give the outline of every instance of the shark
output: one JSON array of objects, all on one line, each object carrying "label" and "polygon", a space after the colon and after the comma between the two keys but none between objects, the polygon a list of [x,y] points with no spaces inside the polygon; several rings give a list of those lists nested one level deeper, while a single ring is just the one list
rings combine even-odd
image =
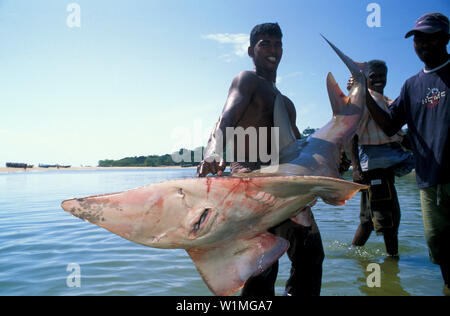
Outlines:
[{"label": "shark", "polygon": [[[365,99],[365,78],[361,70],[364,66],[353,61],[331,43],[327,41],[348,67],[356,82],[346,97],[330,73],[327,77],[327,88],[334,115],[329,122],[306,140],[296,140],[289,131],[280,131],[280,136],[283,140],[283,148],[280,163],[273,172],[268,170],[230,176],[213,176],[202,178],[191,178],[167,181],[119,192],[65,200],[61,205],[64,210],[81,219],[104,228],[130,241],[150,247],[169,249],[181,248],[186,250],[204,281],[213,294],[222,296],[234,294],[242,288],[247,279],[264,271],[284,254],[289,246],[289,241],[268,232],[269,228],[290,219],[306,226],[310,225],[312,216],[310,208],[319,198],[330,205],[343,205],[360,190],[366,186],[341,179],[338,170],[340,154],[357,129]],[[282,106],[275,115],[281,127],[287,118]]]}]

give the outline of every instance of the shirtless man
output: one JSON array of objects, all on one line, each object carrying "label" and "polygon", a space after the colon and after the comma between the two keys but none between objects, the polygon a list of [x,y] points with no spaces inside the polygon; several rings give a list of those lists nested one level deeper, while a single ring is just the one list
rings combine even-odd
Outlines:
[{"label": "shirtless man", "polygon": [[[274,124],[274,104],[276,96],[280,93],[275,85],[277,69],[283,53],[282,44],[282,33],[277,23],[266,23],[254,27],[250,36],[250,46],[247,53],[253,60],[255,67],[255,71],[243,71],[234,78],[221,116],[209,140],[205,153],[205,158],[198,167],[198,174],[201,178],[209,173],[221,175],[226,166],[224,158],[220,155],[226,145],[226,140],[222,141],[218,134],[226,135],[226,127],[256,128],[258,145],[261,136],[258,131],[260,127],[270,129]],[[286,239],[291,243],[287,253],[292,263],[290,276],[286,285],[286,295],[319,295],[321,286],[322,266],[324,255],[320,234],[315,221],[311,227],[305,227],[288,220],[270,229],[271,232]],[[246,283],[242,291],[242,296],[273,296],[275,292],[274,288],[278,270],[278,261],[258,276],[250,278]],[[231,173],[238,173],[249,172],[261,168],[266,162],[262,162],[257,153],[257,161],[252,163],[249,159],[252,150],[260,150],[258,146],[250,146],[247,141],[245,149],[245,159],[241,160],[231,159]],[[286,96],[282,96],[291,124],[291,128],[296,138],[300,138],[300,133],[295,124],[296,118],[296,112],[293,103]],[[274,148],[271,143],[271,137],[267,137],[267,147],[269,151]],[[235,146],[235,153],[239,149]]]}]

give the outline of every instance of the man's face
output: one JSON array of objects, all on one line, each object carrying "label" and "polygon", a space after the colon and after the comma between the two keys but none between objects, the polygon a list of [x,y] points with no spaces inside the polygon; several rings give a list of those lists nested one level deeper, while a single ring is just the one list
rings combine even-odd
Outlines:
[{"label": "man's face", "polygon": [[439,56],[442,52],[446,50],[446,46],[448,43],[448,35],[441,33],[435,33],[429,34],[420,32],[416,32],[414,36],[414,48],[416,53],[420,59],[426,64],[432,64]]},{"label": "man's face", "polygon": [[249,56],[253,58],[254,63],[257,70],[276,71],[280,62],[283,53],[282,46],[282,42],[280,38],[274,36],[268,35],[262,35],[257,42],[254,47],[249,47]]},{"label": "man's face", "polygon": [[387,79],[387,73],[385,68],[380,66],[373,66],[368,70],[367,77],[367,84],[369,89],[382,93],[386,85]]}]

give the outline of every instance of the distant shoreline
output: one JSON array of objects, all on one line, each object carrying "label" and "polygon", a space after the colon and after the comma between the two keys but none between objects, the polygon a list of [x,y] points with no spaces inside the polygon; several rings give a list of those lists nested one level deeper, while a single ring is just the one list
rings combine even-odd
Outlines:
[{"label": "distant shoreline", "polygon": [[24,169],[25,168],[12,168],[0,167],[0,173],[19,172],[45,171],[56,171],[61,170],[65,171],[88,170],[138,170],[161,169],[191,169],[197,167],[192,167],[170,166],[160,166],[156,167],[82,167],[58,168],[54,167],[50,168],[46,168],[36,167]]}]

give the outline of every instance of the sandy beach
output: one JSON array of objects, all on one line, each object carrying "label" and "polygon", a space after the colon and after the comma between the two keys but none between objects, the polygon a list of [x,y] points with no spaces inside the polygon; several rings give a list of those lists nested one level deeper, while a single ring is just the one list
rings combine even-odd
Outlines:
[{"label": "sandy beach", "polygon": [[36,167],[24,169],[25,168],[12,168],[0,167],[0,173],[19,172],[45,171],[52,171],[63,170],[67,171],[84,170],[138,170],[159,169],[163,168],[168,169],[193,168],[197,167],[191,167],[169,166],[160,166],[158,167],[83,167],[57,168],[46,168]]}]

